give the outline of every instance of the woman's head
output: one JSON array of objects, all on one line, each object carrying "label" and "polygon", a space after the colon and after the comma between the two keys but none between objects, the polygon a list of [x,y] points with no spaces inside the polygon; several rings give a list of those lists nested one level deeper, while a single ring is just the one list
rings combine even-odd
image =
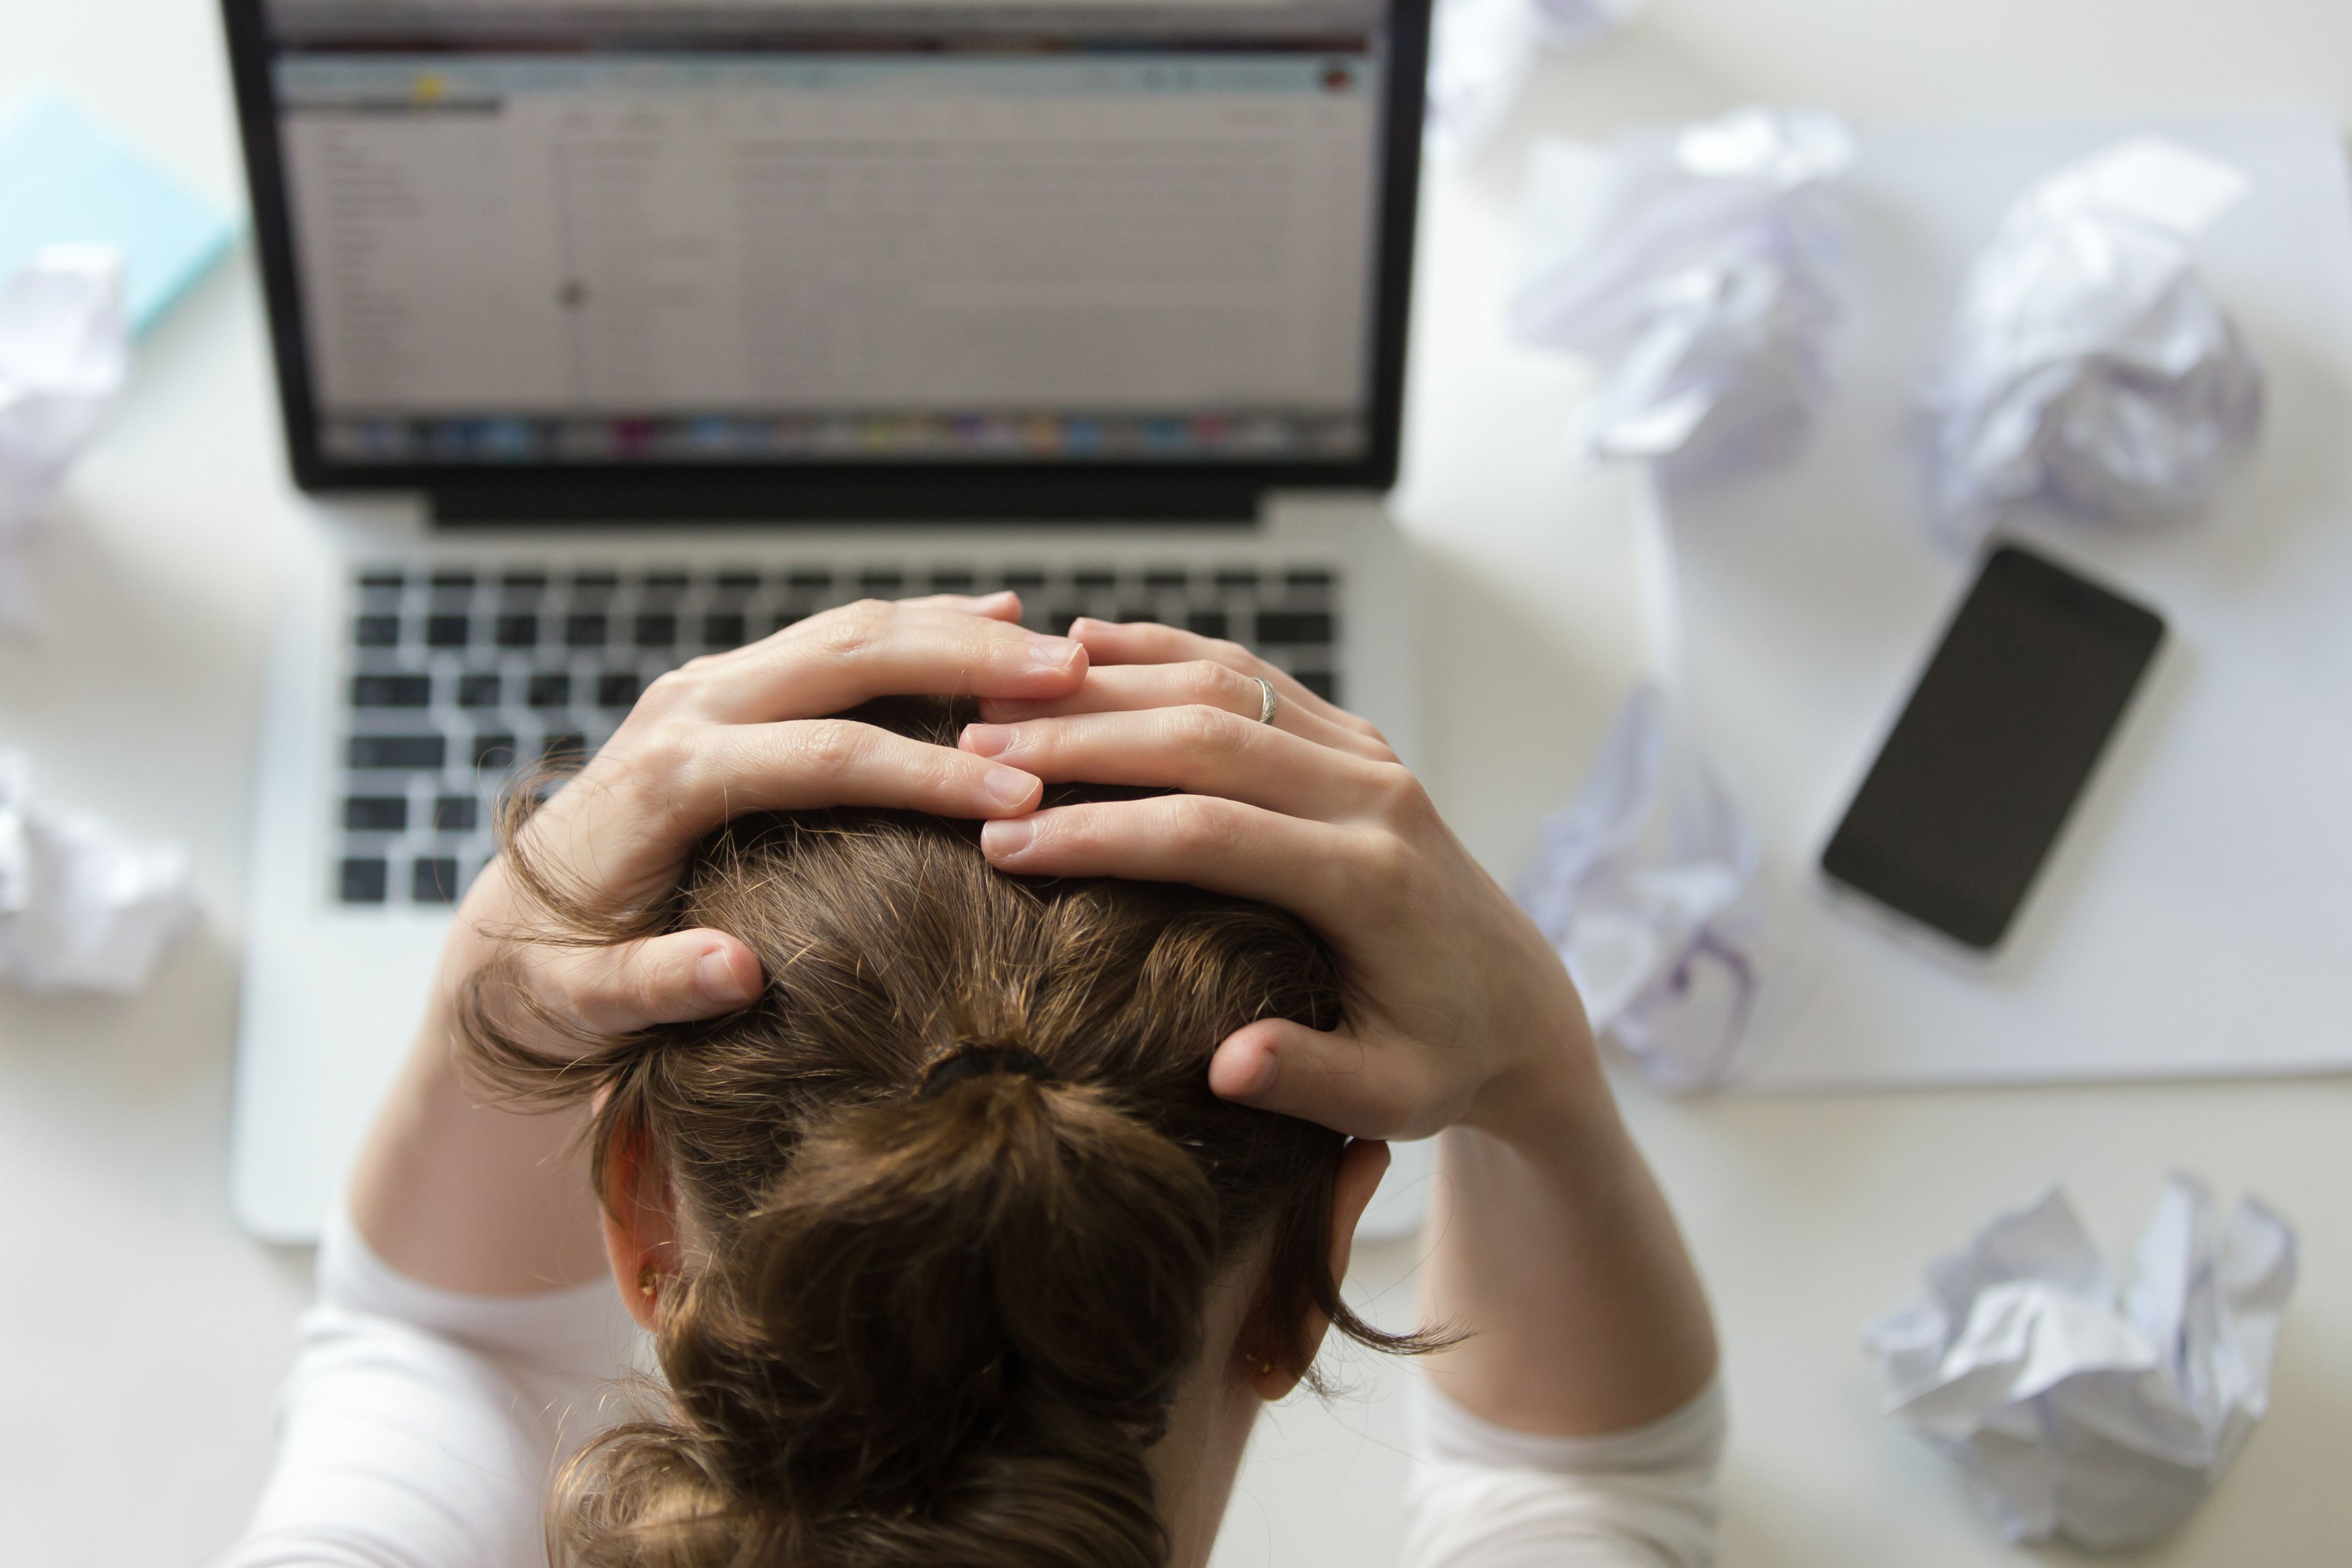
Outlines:
[{"label": "woman's head", "polygon": [[[1334,1189],[1344,1139],[1315,1126],[1221,1102],[1206,1088],[1206,1060],[1223,1036],[1259,1017],[1337,1026],[1340,976],[1326,944],[1287,914],[1184,888],[1129,883],[1024,884],[989,868],[969,824],[864,810],[740,819],[702,847],[671,907],[619,918],[541,891],[584,941],[658,926],[727,930],[760,954],[770,986],[750,1011],[604,1047],[561,1069],[508,1046],[483,996],[468,1011],[478,1059],[509,1088],[598,1098],[592,1144],[620,1269],[657,1254],[655,1321],[676,1415],[610,1434],[577,1465],[556,1502],[560,1551],[583,1563],[888,1564],[1158,1565],[1170,1545],[1152,1463],[1187,1380],[1231,1363],[1278,1382],[1304,1372],[1324,1322],[1386,1346],[1339,1303],[1332,1270]],[[945,742],[964,715],[929,703],[892,705],[859,715]]]}]

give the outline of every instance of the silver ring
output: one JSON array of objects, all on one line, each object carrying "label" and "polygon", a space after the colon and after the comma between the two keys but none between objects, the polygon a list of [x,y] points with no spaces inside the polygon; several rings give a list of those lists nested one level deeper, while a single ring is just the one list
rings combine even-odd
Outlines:
[{"label": "silver ring", "polygon": [[1262,701],[1258,721],[1261,724],[1269,725],[1273,724],[1277,707],[1277,698],[1276,689],[1268,679],[1262,677],[1252,677],[1262,689]]}]

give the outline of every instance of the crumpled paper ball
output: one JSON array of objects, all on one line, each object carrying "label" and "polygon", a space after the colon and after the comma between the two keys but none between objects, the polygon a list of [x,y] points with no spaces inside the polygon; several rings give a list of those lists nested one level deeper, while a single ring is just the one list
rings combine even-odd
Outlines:
[{"label": "crumpled paper ball", "polygon": [[1930,1264],[1921,1298],[1868,1328],[1864,1345],[1879,1358],[1892,1415],[1959,1466],[1998,1532],[2011,1542],[2063,1538],[2094,1551],[2139,1544],[2169,1531],[2199,1506],[2227,1472],[2266,1409],[2280,1317],[2297,1279],[2298,1254],[2294,1228],[2257,1198],[2246,1197],[2224,1218],[2200,1183],[2175,1174],[2140,1242],[2136,1279],[2127,1290],[2118,1288],[2066,1198],[2054,1190],[2031,1207],[2000,1215],[1967,1245]]},{"label": "crumpled paper ball", "polygon": [[1755,1009],[1761,975],[1753,945],[1762,916],[1756,892],[1759,851],[1755,837],[1711,768],[1676,732],[1664,692],[1648,683],[1633,692],[1613,722],[1586,783],[1574,802],[1542,823],[1535,853],[1517,883],[1515,896],[1562,957],[1595,1030],[1651,1082],[1675,1092],[1705,1089],[1726,1072]]},{"label": "crumpled paper ball", "polygon": [[1673,132],[1621,137],[1608,147],[1607,195],[1593,212],[1591,152],[1560,142],[1538,147],[1528,183],[1527,264],[1509,312],[1512,333],[1523,342],[1590,355],[1604,364],[1602,382],[1575,440],[1586,457],[1646,459],[1685,474],[1765,460],[1793,445],[1830,392],[1829,341],[1843,312],[1845,246],[1832,192],[1858,151],[1852,130],[1832,113],[1753,109]]},{"label": "crumpled paper ball", "polygon": [[1941,360],[1922,391],[1932,430],[1931,510],[1938,532],[1958,549],[1973,548],[2011,510],[2032,501],[2107,521],[2179,516],[2204,504],[2233,458],[2254,445],[2263,416],[2263,376],[2254,354],[2193,263],[2192,242],[2242,200],[2250,184],[2232,164],[2159,137],[2134,137],[2048,175],[2020,196],[1967,275]]},{"label": "crumpled paper ball", "polygon": [[32,623],[35,607],[19,557],[24,540],[64,478],[67,468],[93,435],[128,372],[130,346],[122,311],[121,255],[110,246],[58,246],[45,249],[0,287],[0,622],[24,626]]},{"label": "crumpled paper ball", "polygon": [[186,857],[176,846],[133,843],[89,814],[35,800],[28,762],[21,752],[0,752],[0,975],[31,993],[47,994],[83,991],[131,995],[145,986],[167,949],[194,921]]},{"label": "crumpled paper ball", "polygon": [[1603,44],[1626,28],[1646,5],[1648,0],[1439,0],[1433,16],[1424,118],[1426,146],[1440,161],[1457,162],[1474,155],[1508,116],[1543,47],[1582,51]]}]

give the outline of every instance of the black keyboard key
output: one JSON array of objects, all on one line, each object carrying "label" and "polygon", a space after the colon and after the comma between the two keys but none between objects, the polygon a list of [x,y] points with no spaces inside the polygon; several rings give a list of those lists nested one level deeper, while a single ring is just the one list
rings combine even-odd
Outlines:
[{"label": "black keyboard key", "polygon": [[429,676],[408,674],[362,674],[353,678],[351,700],[353,707],[363,709],[382,709],[423,708],[430,705],[430,683]]},{"label": "black keyboard key", "polygon": [[437,795],[434,803],[432,825],[436,832],[469,833],[476,829],[479,822],[480,802],[475,795]]},{"label": "black keyboard key", "polygon": [[971,570],[961,568],[946,568],[933,571],[929,575],[929,587],[933,592],[943,593],[968,594],[977,585],[977,574]]},{"label": "black keyboard key", "polygon": [[382,858],[352,858],[341,860],[340,868],[340,898],[345,903],[383,903],[386,898],[388,885],[387,864]]},{"label": "black keyboard key", "polygon": [[787,611],[780,613],[773,617],[771,629],[775,632],[781,632],[806,618],[808,615],[804,612]]},{"label": "black keyboard key", "polygon": [[1047,579],[1045,573],[1041,569],[1022,567],[1007,569],[1001,574],[1000,581],[1004,587],[1019,591],[1033,591],[1044,588]]},{"label": "black keyboard key", "polygon": [[549,584],[548,574],[541,571],[520,570],[506,572],[499,578],[500,585],[505,589],[521,592],[533,592],[543,590]]},{"label": "black keyboard key", "polygon": [[1117,611],[1116,617],[1121,623],[1132,624],[1141,622],[1153,622],[1159,619],[1158,614],[1152,607],[1147,605],[1124,607]]},{"label": "black keyboard key", "polygon": [[471,673],[459,676],[457,701],[461,708],[475,709],[498,706],[501,699],[501,679],[498,674]]},{"label": "black keyboard key", "polygon": [[348,738],[348,765],[355,769],[408,770],[437,770],[446,763],[446,739],[439,734],[412,735],[363,734]]},{"label": "black keyboard key", "polygon": [[592,592],[604,592],[616,589],[619,580],[616,573],[607,570],[585,570],[573,573],[571,579],[572,585],[576,591]]},{"label": "black keyboard key", "polygon": [[454,858],[419,857],[413,861],[411,893],[412,901],[421,904],[454,904],[457,896],[457,862]]},{"label": "black keyboard key", "polygon": [[564,640],[567,647],[575,648],[600,647],[606,644],[608,630],[608,617],[601,614],[573,614],[566,616],[564,623]]},{"label": "black keyboard key", "polygon": [[436,614],[428,616],[425,622],[425,643],[431,648],[462,648],[468,644],[471,627],[470,617],[460,614]]},{"label": "black keyboard key", "polygon": [[640,692],[640,683],[635,672],[607,672],[599,676],[595,689],[597,707],[604,709],[625,710],[634,705]]},{"label": "black keyboard key", "polygon": [[1066,636],[1076,620],[1083,617],[1087,612],[1076,609],[1055,609],[1049,613],[1047,624],[1054,636]]},{"label": "black keyboard key", "polygon": [[1157,568],[1145,571],[1142,580],[1147,587],[1157,590],[1173,590],[1185,588],[1189,581],[1189,575],[1184,570],[1177,568]]},{"label": "black keyboard key", "polygon": [[373,614],[355,617],[353,638],[356,647],[372,648],[397,647],[400,640],[401,620],[397,616]]},{"label": "black keyboard key", "polygon": [[533,709],[567,707],[571,700],[571,677],[562,672],[540,672],[530,676],[525,700]]},{"label": "black keyboard key", "polygon": [[1096,591],[1110,589],[1116,585],[1118,579],[1117,572],[1107,568],[1093,567],[1077,569],[1071,574],[1073,586],[1081,591]]},{"label": "black keyboard key", "polygon": [[477,579],[474,572],[458,570],[435,571],[430,577],[430,585],[436,589],[470,589],[475,586]]},{"label": "black keyboard key", "polygon": [[646,573],[641,579],[642,587],[647,592],[665,593],[684,591],[688,585],[688,574],[683,571],[670,570],[656,570]]},{"label": "black keyboard key", "polygon": [[472,765],[478,771],[502,771],[512,766],[518,756],[516,735],[506,732],[484,732],[474,737],[471,752]]},{"label": "black keyboard key", "polygon": [[362,588],[375,590],[398,590],[405,587],[405,575],[397,570],[372,570],[362,573],[358,580]]},{"label": "black keyboard key", "polygon": [[1264,610],[1256,617],[1256,641],[1262,645],[1279,646],[1328,644],[1333,638],[1334,619],[1330,613],[1323,611],[1284,611]]},{"label": "black keyboard key", "polygon": [[760,574],[756,570],[740,569],[719,571],[715,579],[715,585],[723,592],[750,592],[757,589],[761,581]]},{"label": "black keyboard key", "polygon": [[540,752],[541,762],[549,765],[560,767],[572,765],[584,762],[589,752],[585,734],[574,731],[550,733],[543,739]]},{"label": "black keyboard key", "polygon": [[1321,590],[1332,586],[1332,574],[1326,568],[1294,568],[1285,572],[1283,580],[1287,587],[1298,590]]},{"label": "black keyboard key", "polygon": [[1230,637],[1230,621],[1227,614],[1221,610],[1198,610],[1188,613],[1184,620],[1188,630],[1203,637],[1221,639]]},{"label": "black keyboard key", "polygon": [[406,828],[408,803],[405,796],[352,796],[344,801],[343,824],[346,830],[356,832],[401,832]]},{"label": "black keyboard key", "polygon": [[830,590],[834,583],[833,574],[829,571],[799,569],[789,572],[786,581],[790,588],[797,592],[822,592]]},{"label": "black keyboard key", "polygon": [[1335,676],[1331,672],[1317,670],[1294,671],[1294,679],[1316,695],[1330,701],[1338,701],[1338,683]]},{"label": "black keyboard key", "polygon": [[705,646],[715,649],[730,649],[740,647],[748,639],[746,617],[740,614],[728,613],[714,613],[705,616],[702,626],[702,639]]},{"label": "black keyboard key", "polygon": [[646,648],[667,648],[675,646],[677,639],[677,616],[668,613],[649,613],[637,616],[633,626],[635,646]]},{"label": "black keyboard key", "polygon": [[506,613],[497,616],[494,630],[494,639],[498,647],[504,648],[529,648],[536,646],[540,634],[539,617],[535,614],[522,613]]},{"label": "black keyboard key", "polygon": [[883,569],[862,572],[858,579],[858,585],[861,595],[885,596],[896,595],[903,591],[905,584],[904,573],[895,570]]},{"label": "black keyboard key", "polygon": [[1261,575],[1255,569],[1228,568],[1216,571],[1213,580],[1218,587],[1223,589],[1254,589],[1259,585]]}]

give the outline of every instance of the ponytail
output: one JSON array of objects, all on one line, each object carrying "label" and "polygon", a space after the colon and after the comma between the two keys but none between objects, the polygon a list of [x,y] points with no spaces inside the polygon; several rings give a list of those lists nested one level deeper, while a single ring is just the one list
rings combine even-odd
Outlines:
[{"label": "ponytail", "polygon": [[[746,1563],[905,1568],[1160,1568],[1169,1549],[1145,1458],[1200,1343],[1200,1310],[1217,1264],[1218,1202],[1205,1174],[1181,1150],[1122,1110],[1108,1091],[1003,1069],[972,1071],[928,1094],[856,1109],[804,1139],[789,1172],[719,1264],[695,1278],[661,1323],[660,1350],[681,1419],[672,1427],[629,1429],[574,1472],[572,1549],[581,1564]],[[627,1474],[643,1478],[633,1498],[614,1494]]]}]

